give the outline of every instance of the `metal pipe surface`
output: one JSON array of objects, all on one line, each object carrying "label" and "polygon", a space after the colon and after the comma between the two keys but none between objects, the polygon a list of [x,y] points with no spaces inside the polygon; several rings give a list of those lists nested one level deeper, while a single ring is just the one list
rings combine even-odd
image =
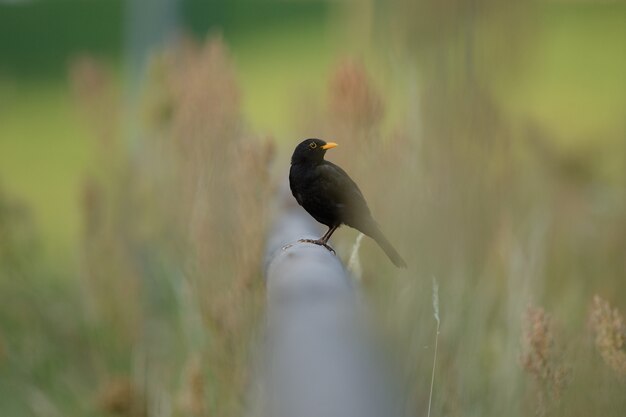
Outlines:
[{"label": "metal pipe surface", "polygon": [[297,205],[287,190],[283,193],[277,219],[269,235],[266,260],[267,307],[265,343],[257,365],[257,392],[252,401],[253,415],[272,417],[388,417],[399,416],[402,403],[396,396],[387,371],[382,365],[381,355],[374,342],[366,319],[367,315],[355,285],[338,257],[322,246],[297,241],[303,238],[319,238],[321,229],[315,221]]}]

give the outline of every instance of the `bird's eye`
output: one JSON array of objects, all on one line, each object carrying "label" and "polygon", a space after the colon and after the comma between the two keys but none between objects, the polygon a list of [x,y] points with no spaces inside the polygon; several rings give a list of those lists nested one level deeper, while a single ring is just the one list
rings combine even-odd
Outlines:
[{"label": "bird's eye", "polygon": [[309,145],[309,146],[311,149],[315,149],[317,146],[318,145],[314,142],[311,142]]}]

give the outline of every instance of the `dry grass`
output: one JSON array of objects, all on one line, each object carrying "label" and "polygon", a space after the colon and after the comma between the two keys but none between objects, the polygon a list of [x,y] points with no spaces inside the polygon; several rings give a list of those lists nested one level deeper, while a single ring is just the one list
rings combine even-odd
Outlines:
[{"label": "dry grass", "polygon": [[[227,49],[218,37],[199,44],[188,39],[172,46],[154,61],[145,102],[147,124],[141,129],[142,137],[129,145],[110,127],[116,120],[94,124],[94,134],[105,145],[85,186],[84,280],[92,325],[103,329],[108,343],[94,346],[95,360],[103,370],[101,378],[106,381],[109,369],[119,367],[133,373],[134,389],[121,389],[119,383],[105,383],[99,402],[101,408],[125,415],[137,414],[128,397],[145,397],[147,414],[166,406],[191,416],[240,414],[247,379],[248,350],[255,332],[256,318],[263,298],[260,265],[270,188],[269,167],[273,152],[272,140],[256,138],[246,131],[240,113],[240,95]],[[80,107],[89,115],[108,114],[109,102],[116,108],[123,107],[109,98],[115,97],[107,70],[92,60],[83,58],[74,65],[71,75]]]},{"label": "dry grass", "polygon": [[96,401],[100,408],[107,413],[125,417],[137,417],[146,416],[145,412],[143,400],[132,381],[127,377],[118,377],[120,376],[106,380],[101,388]]},{"label": "dry grass", "polygon": [[520,358],[520,363],[525,372],[532,378],[535,384],[535,398],[534,402],[536,415],[543,416],[548,413],[548,409],[557,405],[560,400],[567,381],[567,368],[563,365],[561,347],[557,346],[553,319],[541,308],[529,306],[524,314],[522,330],[522,352]]},{"label": "dry grass", "polygon": [[328,90],[329,94],[329,111],[336,129],[340,132],[340,138],[348,140],[350,145],[356,145],[360,142],[364,145],[371,145],[375,139],[368,134],[379,127],[384,115],[384,108],[381,95],[373,85],[370,77],[362,63],[358,63],[352,60],[346,60],[338,65],[331,77]]},{"label": "dry grass", "polygon": [[613,308],[609,303],[598,295],[594,296],[589,316],[589,323],[595,335],[595,347],[603,359],[607,366],[622,378],[626,377],[626,323],[623,316],[617,308]]},{"label": "dry grass", "polygon": [[[416,56],[403,57],[407,68],[417,68],[408,78],[420,87],[405,108],[406,115],[397,126],[385,126],[386,98],[365,61],[343,60],[330,72],[327,106],[310,112],[314,118],[303,125],[328,127],[328,137],[342,145],[327,156],[344,167],[361,186],[379,223],[409,263],[409,271],[398,273],[366,238],[361,248],[364,286],[379,308],[382,324],[396,345],[410,391],[409,407],[416,415],[427,409],[434,329],[430,308],[430,276],[438,277],[445,318],[442,322],[432,408],[432,415],[585,415],[599,411],[616,416],[625,409],[615,384],[609,388],[601,370],[586,365],[593,359],[580,335],[584,333],[584,311],[594,287],[603,287],[624,293],[620,272],[625,258],[614,252],[624,241],[614,233],[626,224],[624,195],[596,175],[592,155],[572,155],[552,145],[554,140],[531,121],[521,126],[510,122],[485,80],[497,74],[496,68],[473,65],[472,59],[480,56],[478,34],[470,40],[464,38],[477,22],[470,9],[459,8],[456,17],[448,15],[450,27],[464,28],[441,36],[460,40],[442,48],[412,49]],[[523,32],[525,16],[498,15],[511,23],[511,28]],[[352,244],[352,233],[344,230],[333,237],[339,247]],[[512,49],[500,58],[505,66],[519,59],[525,45],[520,45],[519,55]],[[526,307],[532,302],[541,302],[554,313]],[[599,395],[588,386],[591,380],[598,384]],[[486,1],[476,7],[490,6]]]}]

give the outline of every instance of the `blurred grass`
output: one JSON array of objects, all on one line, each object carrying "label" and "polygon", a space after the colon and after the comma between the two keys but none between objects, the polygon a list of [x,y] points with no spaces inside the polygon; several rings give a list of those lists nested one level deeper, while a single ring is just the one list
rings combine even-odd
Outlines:
[{"label": "blurred grass", "polygon": [[[440,281],[442,330],[433,406],[436,415],[623,415],[622,338],[626,232],[624,48],[625,7],[617,3],[537,3],[518,14],[489,1],[412,4],[399,0],[386,16],[376,6],[353,13],[355,5],[297,4],[248,8],[249,4],[221,5],[185,1],[183,15],[196,35],[221,25],[224,42],[212,37],[205,42],[184,41],[153,60],[141,139],[129,150],[115,125],[124,104],[107,96],[120,97],[121,36],[104,33],[120,29],[121,3],[113,2],[97,24],[82,15],[93,2],[42,2],[0,7],[0,87],[0,185],[0,254],[0,396],[3,415],[153,415],[171,409],[174,415],[240,415],[245,406],[246,362],[264,297],[259,268],[271,182],[266,168],[273,149],[257,133],[272,132],[287,154],[301,136],[331,137],[342,144],[328,157],[346,167],[362,188],[382,226],[412,268],[398,274],[370,241],[363,241],[364,284],[405,365],[411,411],[420,414],[426,404],[432,352],[431,277]],[[351,245],[354,232],[346,229],[335,237],[338,254]],[[275,167],[283,179],[288,159],[281,159]],[[83,48],[95,56],[71,61]],[[60,39],[45,36],[48,30],[61,29]],[[585,325],[592,302],[592,329]],[[71,35],[87,31],[75,44]]]},{"label": "blurred grass", "polygon": [[[121,50],[121,3],[108,4],[65,1],[35,3],[22,6],[3,6],[0,15],[0,52],[5,58],[0,66],[0,104],[0,177],[11,192],[31,203],[48,242],[60,248],[55,257],[76,243],[76,185],[78,176],[88,163],[88,140],[80,123],[76,123],[64,73],[71,55],[88,49],[101,56],[118,57]],[[508,77],[506,71],[498,73],[492,82],[496,98],[513,119],[533,121],[552,133],[559,146],[570,147],[620,141],[621,137],[610,132],[626,132],[626,94],[617,93],[626,90],[626,56],[621,39],[626,38],[626,7],[620,4],[573,5],[556,3],[542,6],[533,39],[537,46]],[[215,9],[212,3],[186,2],[182,13],[190,20],[190,28],[197,32],[219,23],[226,38],[231,43],[244,96],[243,109],[253,130],[272,132],[282,141],[296,134],[298,121],[293,119],[293,107],[322,101],[327,91],[325,81],[329,70],[346,48],[344,38],[337,38],[339,31],[326,5],[314,3],[303,7],[294,6],[274,16],[271,7],[248,8],[243,4],[233,8]],[[255,19],[260,10],[274,19],[273,25],[258,25]],[[388,105],[396,115],[406,92],[400,92]],[[605,168],[609,176],[621,175],[618,161],[612,160]],[[38,43],[48,30],[63,36],[46,37],[48,44],[44,49]],[[383,79],[378,80],[391,92],[398,82]],[[374,65],[381,60],[371,56],[364,57]],[[44,167],[43,175],[30,167]],[[297,95],[303,95],[305,100],[298,103]],[[34,114],[38,123],[29,123]],[[378,72],[385,73],[389,63]],[[207,22],[199,16],[211,16]],[[283,35],[298,32],[298,36]],[[483,37],[494,36],[488,32]]]},{"label": "blurred grass", "polygon": [[[0,62],[0,180],[10,193],[34,208],[37,221],[42,231],[50,259],[62,265],[76,260],[73,248],[78,239],[79,218],[77,189],[81,178],[91,162],[88,156],[91,151],[89,135],[76,112],[76,105],[68,91],[67,67],[73,56],[88,51],[112,62],[118,67],[122,46],[122,1],[88,3],[72,0],[59,2],[41,2],[22,5],[0,5],[0,55],[6,58]],[[187,1],[183,3],[183,14],[192,32],[203,33],[208,28],[219,27],[218,31],[231,41],[242,87],[246,93],[243,98],[243,109],[252,128],[285,137],[294,130],[294,124],[284,123],[291,107],[294,90],[310,88],[315,85],[323,87],[332,52],[328,30],[323,23],[328,4],[315,3],[276,8],[271,5],[242,3],[227,8],[220,2]],[[291,31],[298,31],[299,37],[284,37]],[[268,18],[262,22],[257,18],[261,15]],[[46,47],[41,46],[42,39],[46,39]],[[32,123],[33,115],[37,115],[36,123]],[[56,36],[46,36],[51,30]]]},{"label": "blurred grass", "polygon": [[[44,2],[20,6],[2,6],[0,25],[0,50],[6,58],[0,72],[6,74],[0,93],[0,121],[0,176],[10,191],[32,203],[47,240],[62,249],[55,254],[60,255],[76,242],[76,192],[77,178],[88,162],[87,136],[75,119],[67,90],[64,72],[70,55],[85,50],[116,57],[121,49],[121,38],[109,37],[109,33],[120,33],[121,3],[114,2],[106,6],[102,2],[76,7],[78,2],[66,1],[58,4]],[[620,137],[610,132],[626,132],[626,94],[617,93],[626,90],[626,57],[621,40],[626,37],[626,7],[620,4],[566,5],[557,3],[542,6],[537,33],[532,34],[537,47],[510,78],[500,72],[494,82],[494,91],[499,101],[515,120],[533,120],[551,133],[560,146],[573,147],[577,144],[620,141]],[[217,22],[224,26],[223,33],[231,43],[243,92],[243,109],[253,130],[271,132],[282,140],[295,134],[297,127],[291,109],[298,104],[293,91],[311,95],[310,100],[320,102],[326,93],[325,79],[342,48],[326,6],[315,3],[305,7],[291,7],[274,17],[274,24],[258,26],[254,21],[260,10],[272,17],[272,7],[247,8],[244,4],[213,13],[215,4],[188,1],[183,11],[190,20],[191,30],[199,31]],[[60,33],[55,28],[62,28],[61,35],[49,38],[47,48],[38,47],[41,38],[48,29]],[[618,161],[612,161],[607,169],[610,175],[621,175]],[[391,102],[394,108],[405,99],[401,96]],[[37,170],[31,167],[44,167],[45,177]],[[210,21],[202,22],[199,16],[211,16]],[[30,79],[44,76],[44,80],[32,83]],[[34,114],[38,114],[37,123],[29,123]],[[88,36],[73,37],[77,31]],[[298,36],[283,36],[297,31]],[[94,22],[83,20],[90,15]],[[391,80],[386,91],[394,87]]]}]

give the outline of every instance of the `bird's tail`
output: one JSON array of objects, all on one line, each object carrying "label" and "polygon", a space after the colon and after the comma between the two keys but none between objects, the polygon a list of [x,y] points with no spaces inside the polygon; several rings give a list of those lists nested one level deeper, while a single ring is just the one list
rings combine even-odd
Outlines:
[{"label": "bird's tail", "polygon": [[375,223],[371,223],[368,228],[363,228],[363,232],[367,235],[374,239],[381,248],[386,254],[395,266],[399,268],[406,268],[407,264],[388,240],[379,228]]}]

